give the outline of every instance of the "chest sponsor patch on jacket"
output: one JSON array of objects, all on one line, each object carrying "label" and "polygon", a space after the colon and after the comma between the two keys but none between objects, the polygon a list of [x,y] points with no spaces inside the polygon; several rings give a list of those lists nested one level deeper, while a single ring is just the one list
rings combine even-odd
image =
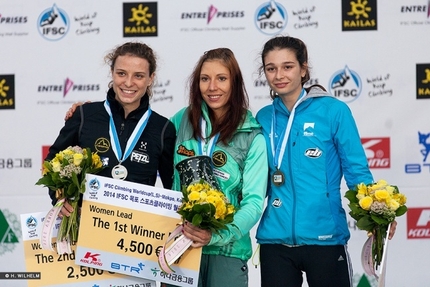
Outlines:
[{"label": "chest sponsor patch on jacket", "polygon": [[304,152],[304,154],[305,156],[311,158],[318,158],[322,155],[322,151],[318,148],[310,148],[308,149]]},{"label": "chest sponsor patch on jacket", "polygon": [[190,150],[185,147],[186,146],[180,145],[179,145],[177,149],[177,154],[186,156],[191,157],[191,156],[195,156],[195,152],[194,150]]},{"label": "chest sponsor patch on jacket", "polygon": [[145,164],[149,163],[149,155],[145,153],[134,151],[133,151],[130,156],[130,160],[133,162],[136,162]]},{"label": "chest sponsor patch on jacket", "polygon": [[220,167],[224,166],[227,162],[227,156],[225,152],[221,151],[217,151],[213,153],[212,158],[213,163],[215,167]]},{"label": "chest sponsor patch on jacket", "polygon": [[110,148],[110,144],[109,140],[103,137],[99,138],[95,141],[94,146],[97,152],[99,153],[103,153],[107,152]]}]

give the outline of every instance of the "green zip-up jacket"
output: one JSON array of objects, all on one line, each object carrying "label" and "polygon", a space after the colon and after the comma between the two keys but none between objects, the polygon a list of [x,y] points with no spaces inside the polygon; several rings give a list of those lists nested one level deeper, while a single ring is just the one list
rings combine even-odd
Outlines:
[{"label": "green zip-up jacket", "polygon": [[[262,213],[267,185],[268,175],[267,151],[264,137],[260,132],[260,126],[249,110],[244,121],[227,146],[220,142],[216,144],[211,157],[214,164],[214,173],[221,189],[229,200],[238,209],[235,214],[233,223],[228,225],[228,230],[221,230],[219,234],[213,233],[210,243],[203,248],[203,254],[222,255],[247,260],[252,256],[252,247],[249,233],[251,229],[258,221]],[[187,158],[199,155],[199,142],[192,135],[192,128],[188,120],[187,108],[184,108],[174,115],[171,120],[177,131],[177,137],[174,154],[174,165]],[[212,129],[209,118],[207,104],[202,105],[203,116],[207,123],[206,130],[209,135]],[[173,190],[181,191],[179,175],[176,169],[174,175]],[[181,127],[182,117],[186,118]]]}]

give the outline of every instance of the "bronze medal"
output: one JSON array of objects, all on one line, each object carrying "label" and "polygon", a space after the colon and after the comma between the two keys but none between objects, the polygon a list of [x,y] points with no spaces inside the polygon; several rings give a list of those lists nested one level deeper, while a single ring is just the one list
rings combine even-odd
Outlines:
[{"label": "bronze medal", "polygon": [[285,177],[283,173],[279,170],[279,169],[275,171],[272,176],[272,182],[275,186],[279,186],[283,185],[285,181]]}]

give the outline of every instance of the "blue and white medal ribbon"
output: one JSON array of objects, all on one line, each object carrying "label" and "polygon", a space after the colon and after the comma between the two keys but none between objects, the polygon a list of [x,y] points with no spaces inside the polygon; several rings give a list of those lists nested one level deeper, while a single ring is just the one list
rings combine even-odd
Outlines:
[{"label": "blue and white medal ribbon", "polygon": [[307,92],[303,89],[291,112],[290,117],[287,124],[286,130],[284,130],[280,136],[282,139],[282,141],[278,140],[275,143],[276,125],[276,112],[274,104],[272,104],[272,117],[271,132],[271,136],[270,140],[273,158],[273,163],[276,169],[272,176],[272,183],[276,186],[282,185],[285,181],[285,176],[280,169],[288,140],[294,118],[295,114],[295,109],[300,103],[303,99]]},{"label": "blue and white medal ribbon", "polygon": [[152,112],[149,105],[147,110],[138,122],[133,132],[128,140],[123,155],[119,140],[112,114],[109,103],[107,100],[103,103],[105,108],[110,117],[109,127],[110,141],[111,139],[112,149],[119,162],[112,170],[112,178],[117,179],[123,180],[127,177],[128,173],[127,169],[121,164],[127,157],[131,154],[132,150],[146,126],[150,116]]},{"label": "blue and white medal ribbon", "polygon": [[[219,133],[217,133],[217,134],[210,138],[210,139],[207,143],[203,140],[199,138],[199,154],[202,155],[206,155],[212,158],[212,154],[219,137]],[[206,120],[202,117],[200,123],[201,124],[201,128],[203,136],[206,137]]]}]

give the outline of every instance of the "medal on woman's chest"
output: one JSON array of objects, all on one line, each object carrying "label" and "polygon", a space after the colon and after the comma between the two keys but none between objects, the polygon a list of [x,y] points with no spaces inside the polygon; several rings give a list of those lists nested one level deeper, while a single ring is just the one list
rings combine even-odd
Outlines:
[{"label": "medal on woman's chest", "polygon": [[272,178],[272,182],[275,186],[279,186],[283,185],[285,181],[285,177],[283,173],[278,169],[273,173]]},{"label": "medal on woman's chest", "polygon": [[122,180],[126,179],[128,172],[125,166],[120,164],[132,153],[133,148],[142,134],[147,124],[152,111],[150,107],[139,120],[137,124],[132,133],[127,141],[124,152],[122,151],[119,138],[117,133],[110,106],[108,101],[105,101],[104,106],[110,118],[109,127],[110,140],[112,145],[112,149],[119,163],[115,166],[113,168],[111,172],[112,178]]},{"label": "medal on woman's chest", "polygon": [[115,166],[114,166],[111,173],[112,177],[112,178],[116,179],[123,180],[127,177],[128,173],[126,167],[120,164],[119,164]]}]

